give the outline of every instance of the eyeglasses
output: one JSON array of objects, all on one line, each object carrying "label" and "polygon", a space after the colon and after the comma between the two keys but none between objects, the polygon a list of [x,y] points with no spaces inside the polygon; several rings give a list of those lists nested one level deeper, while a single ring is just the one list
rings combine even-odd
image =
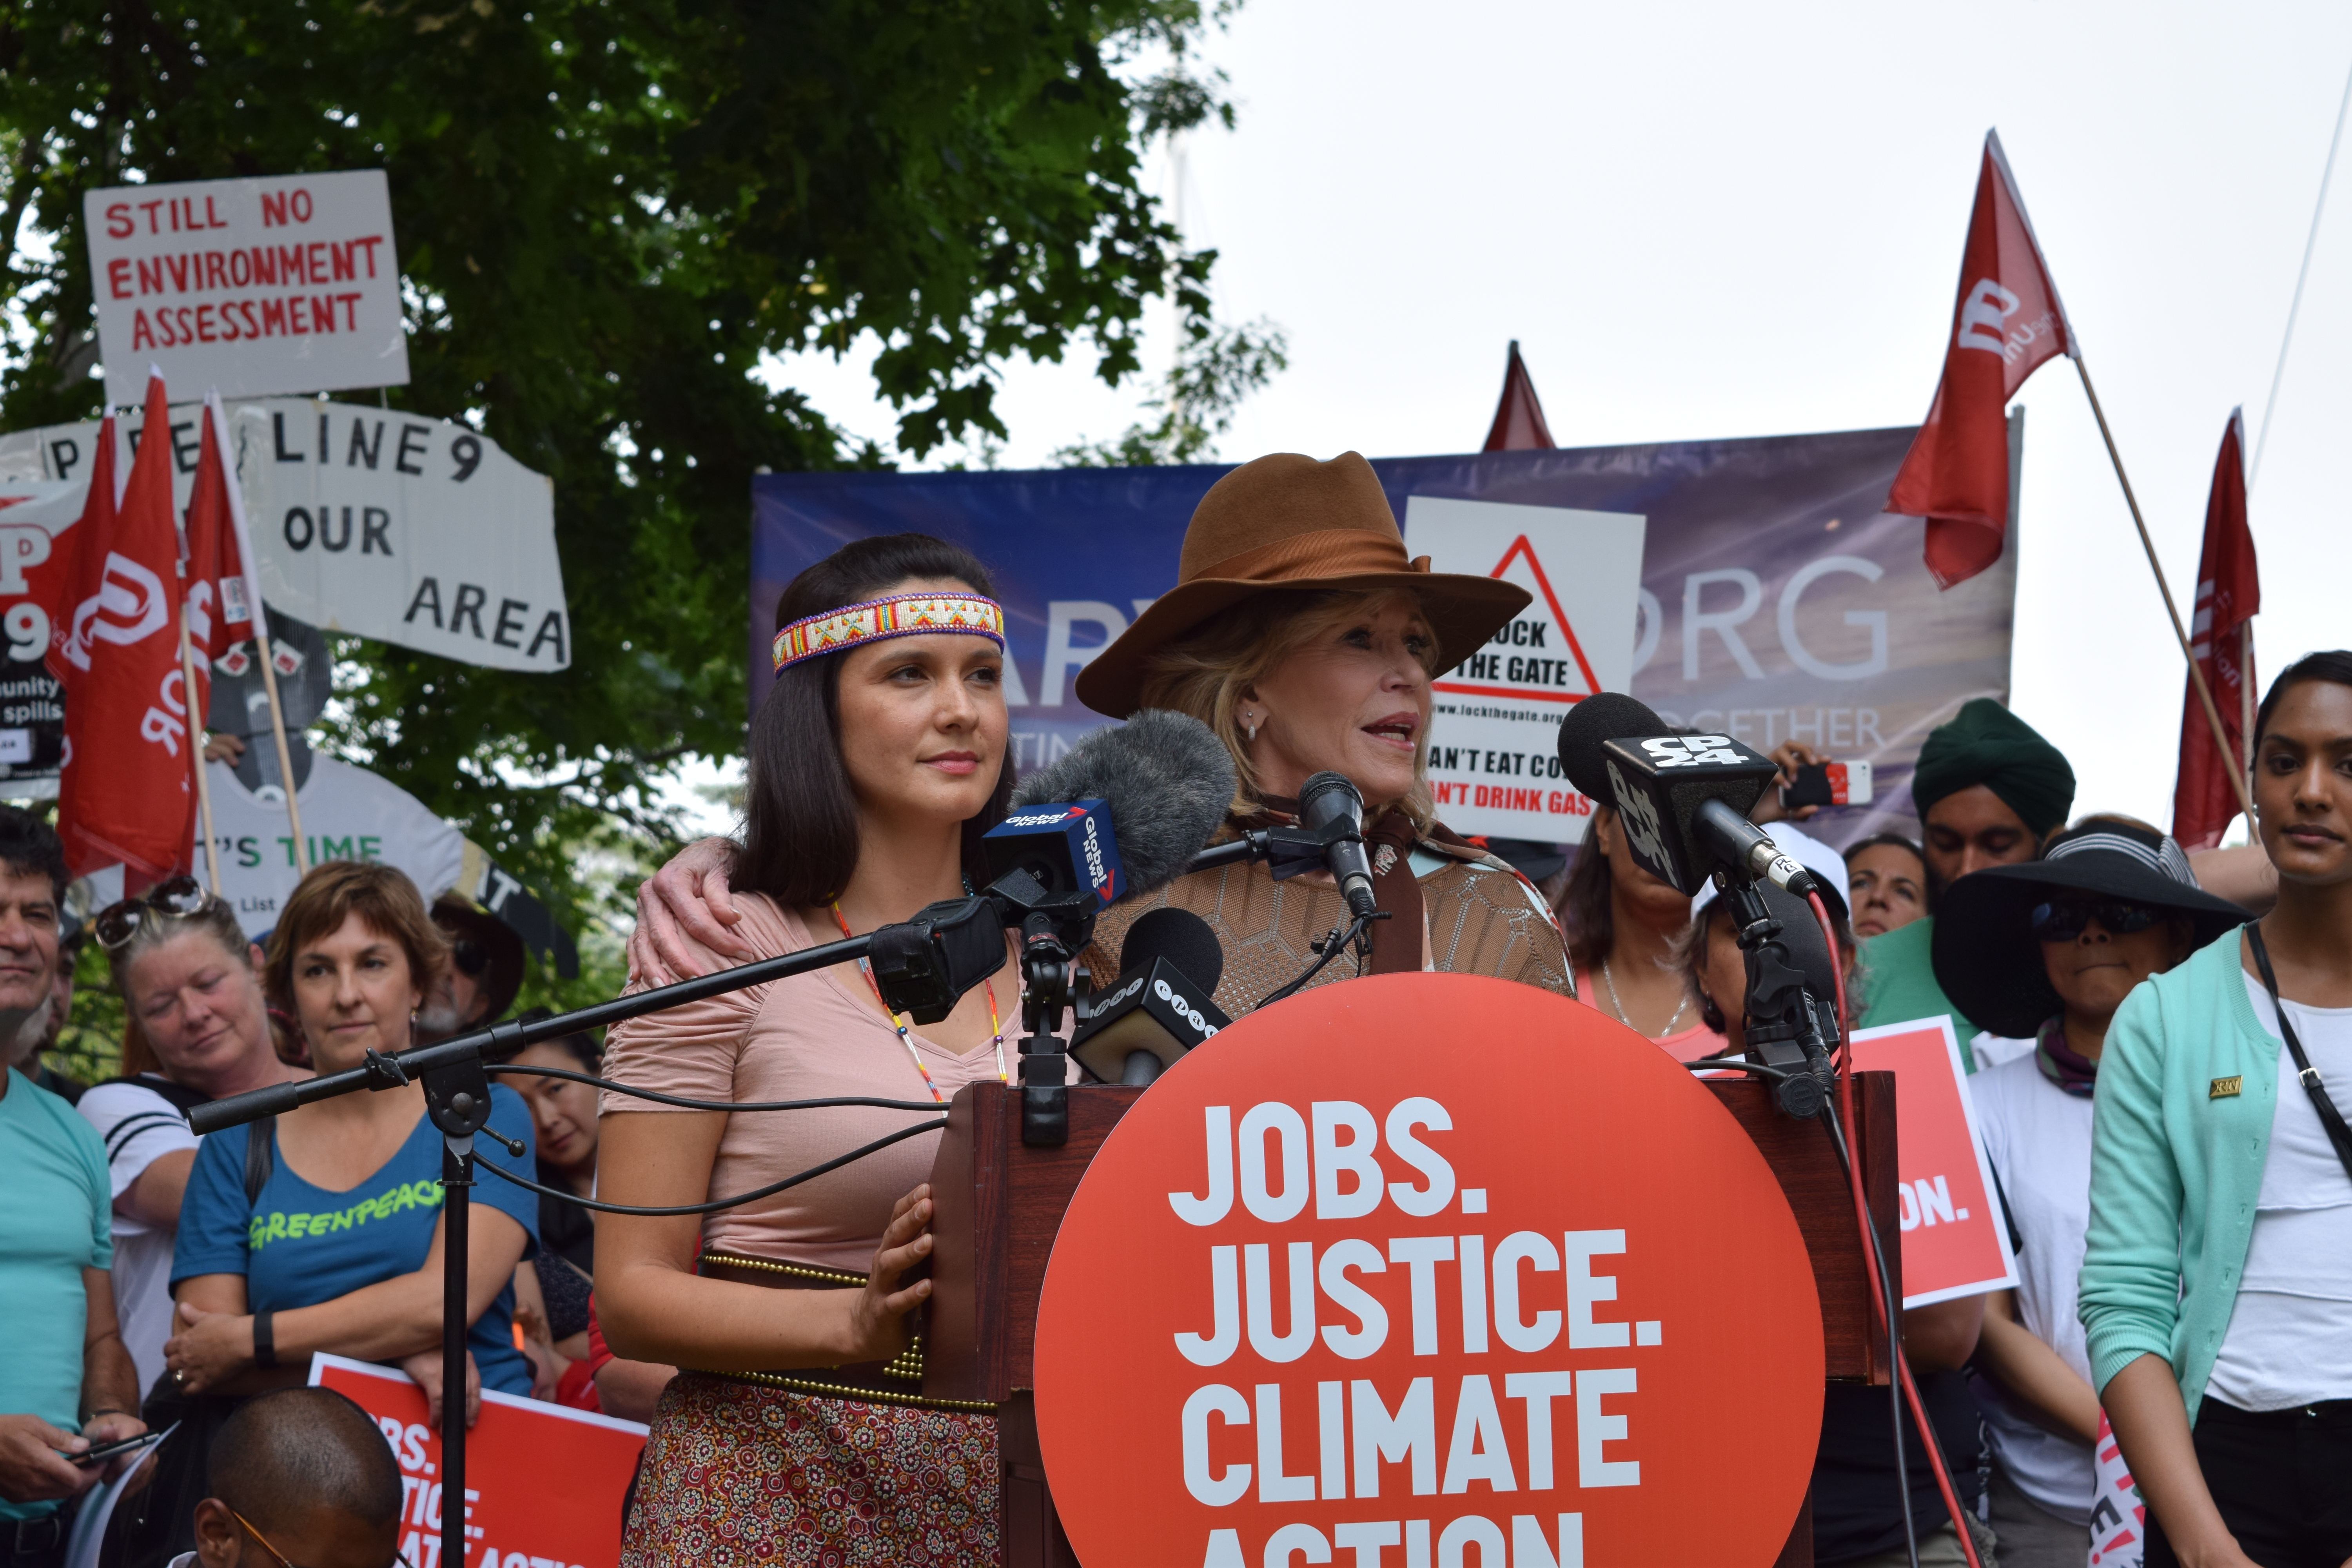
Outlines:
[{"label": "eyeglasses", "polygon": [[[240,1525],[275,1559],[281,1568],[299,1568],[294,1563],[277,1548],[248,1521],[232,1508],[228,1510]],[[409,1568],[409,1561],[404,1553],[397,1552],[386,1568]]]},{"label": "eyeglasses", "polygon": [[183,875],[167,879],[141,895],[118,901],[100,912],[91,924],[99,942],[109,951],[118,950],[130,942],[149,912],[177,917],[194,916],[221,902],[192,876]]},{"label": "eyeglasses", "polygon": [[2051,901],[2035,905],[2029,920],[2032,936],[2046,942],[2078,940],[2093,919],[2110,935],[2127,935],[2146,930],[2166,918],[2166,911],[2155,907],[2120,900]]}]

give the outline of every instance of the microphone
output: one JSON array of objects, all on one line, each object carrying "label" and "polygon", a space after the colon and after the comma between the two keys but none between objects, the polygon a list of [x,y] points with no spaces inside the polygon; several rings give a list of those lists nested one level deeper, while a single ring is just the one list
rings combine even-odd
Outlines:
[{"label": "microphone", "polygon": [[1735,880],[1766,879],[1798,897],[1814,890],[1813,879],[1745,816],[1779,772],[1771,762],[1727,735],[1675,735],[1652,710],[1627,695],[1604,692],[1578,703],[1562,724],[1558,744],[1562,769],[1580,792],[1617,809],[1632,855],[1643,868],[1686,895],[1695,895],[1718,869]]},{"label": "microphone", "polygon": [[[1013,791],[1013,815],[988,835],[991,875],[997,877],[1024,858],[1043,855],[1057,872],[1067,856],[1073,887],[1082,868],[1102,904],[1156,892],[1190,869],[1192,859],[1223,824],[1237,785],[1231,754],[1208,726],[1190,716],[1168,710],[1145,710],[1123,724],[1091,734],[1054,763],[1024,776]],[[1095,880],[1083,839],[1088,819],[1099,844],[1107,845],[1108,880]],[[1014,850],[1009,840],[1049,838],[1058,832],[1063,844]]]},{"label": "microphone", "polygon": [[1185,1053],[1203,1043],[1231,1022],[1210,998],[1223,969],[1223,950],[1206,921],[1188,910],[1162,907],[1144,913],[1129,929],[1120,955],[1121,973],[1117,984],[1095,1001],[1073,1038],[1070,1052],[1099,1079],[1130,1085],[1149,1085]]},{"label": "microphone", "polygon": [[1352,914],[1361,920],[1376,910],[1370,863],[1362,838],[1363,803],[1358,788],[1343,774],[1326,770],[1310,776],[1300,789],[1299,825],[1322,839],[1325,866],[1338,882]]}]

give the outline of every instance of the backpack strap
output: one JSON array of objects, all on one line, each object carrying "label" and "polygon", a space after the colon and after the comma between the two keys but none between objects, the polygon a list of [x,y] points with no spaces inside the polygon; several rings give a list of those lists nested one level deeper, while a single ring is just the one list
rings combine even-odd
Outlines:
[{"label": "backpack strap", "polygon": [[256,1203],[273,1173],[274,1163],[273,1153],[277,1117],[272,1115],[259,1118],[248,1125],[248,1137],[244,1175],[244,1190],[249,1205]]}]

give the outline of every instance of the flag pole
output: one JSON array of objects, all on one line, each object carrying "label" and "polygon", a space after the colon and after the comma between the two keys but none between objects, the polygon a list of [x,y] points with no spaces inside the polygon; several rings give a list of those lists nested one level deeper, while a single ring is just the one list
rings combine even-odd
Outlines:
[{"label": "flag pole", "polygon": [[2208,719],[2217,748],[2223,758],[2241,807],[2251,821],[2254,815],[2246,771],[2240,766],[2240,759],[2228,741],[2217,704],[2193,652],[2126,473],[2083,358],[2077,353],[2072,355],[2160,593],[2192,683]]},{"label": "flag pole", "polygon": [[191,641],[184,616],[181,624],[180,650],[184,681],[184,698],[189,708],[188,737],[192,747],[192,762],[204,835],[205,858],[212,892],[219,897],[221,886],[215,825],[206,772],[206,762],[197,739],[205,729],[201,717],[194,711],[195,685]]},{"label": "flag pole", "polygon": [[310,862],[297,803],[297,784],[292,775],[289,745],[262,606],[255,605],[254,636],[269,709],[275,745],[293,840],[292,847],[298,875],[308,875]]},{"label": "flag pole", "polygon": [[[2251,618],[2239,625],[2240,651],[2241,732],[2243,747],[2243,776],[2250,779],[2252,771],[2256,708],[2254,686],[2252,624]],[[2260,843],[2259,826],[2250,807],[2246,813],[2251,842]]]}]

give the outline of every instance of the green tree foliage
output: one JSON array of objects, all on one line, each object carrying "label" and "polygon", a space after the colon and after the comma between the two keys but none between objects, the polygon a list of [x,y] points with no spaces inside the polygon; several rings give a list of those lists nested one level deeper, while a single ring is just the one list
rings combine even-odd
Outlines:
[{"label": "green tree foliage", "polygon": [[345,646],[332,748],[388,775],[578,913],[595,857],[660,854],[673,831],[656,785],[688,755],[739,755],[744,723],[748,480],[755,471],[877,464],[793,390],[771,391],[755,374],[763,355],[883,341],[874,374],[899,414],[898,447],[919,458],[950,440],[1003,436],[992,402],[996,365],[1090,351],[1108,382],[1132,373],[1146,302],[1170,295],[1196,338],[1207,334],[1209,254],[1187,254],[1141,185],[1141,153],[1150,136],[1231,112],[1185,52],[1217,16],[1190,0],[20,0],[0,11],[0,307],[13,332],[0,368],[0,417],[8,427],[94,416],[100,403],[81,195],[100,185],[380,166],[388,171],[411,329],[412,384],[390,392],[392,405],[468,421],[551,479],[575,643],[561,676],[499,673],[370,643]]},{"label": "green tree foliage", "polygon": [[1216,439],[1230,428],[1241,404],[1287,365],[1287,334],[1272,321],[1262,319],[1246,325],[1219,328],[1200,321],[1181,350],[1161,390],[1144,403],[1158,417],[1131,425],[1116,441],[1067,446],[1055,450],[1051,460],[1064,467],[1150,466],[1213,461]]}]

